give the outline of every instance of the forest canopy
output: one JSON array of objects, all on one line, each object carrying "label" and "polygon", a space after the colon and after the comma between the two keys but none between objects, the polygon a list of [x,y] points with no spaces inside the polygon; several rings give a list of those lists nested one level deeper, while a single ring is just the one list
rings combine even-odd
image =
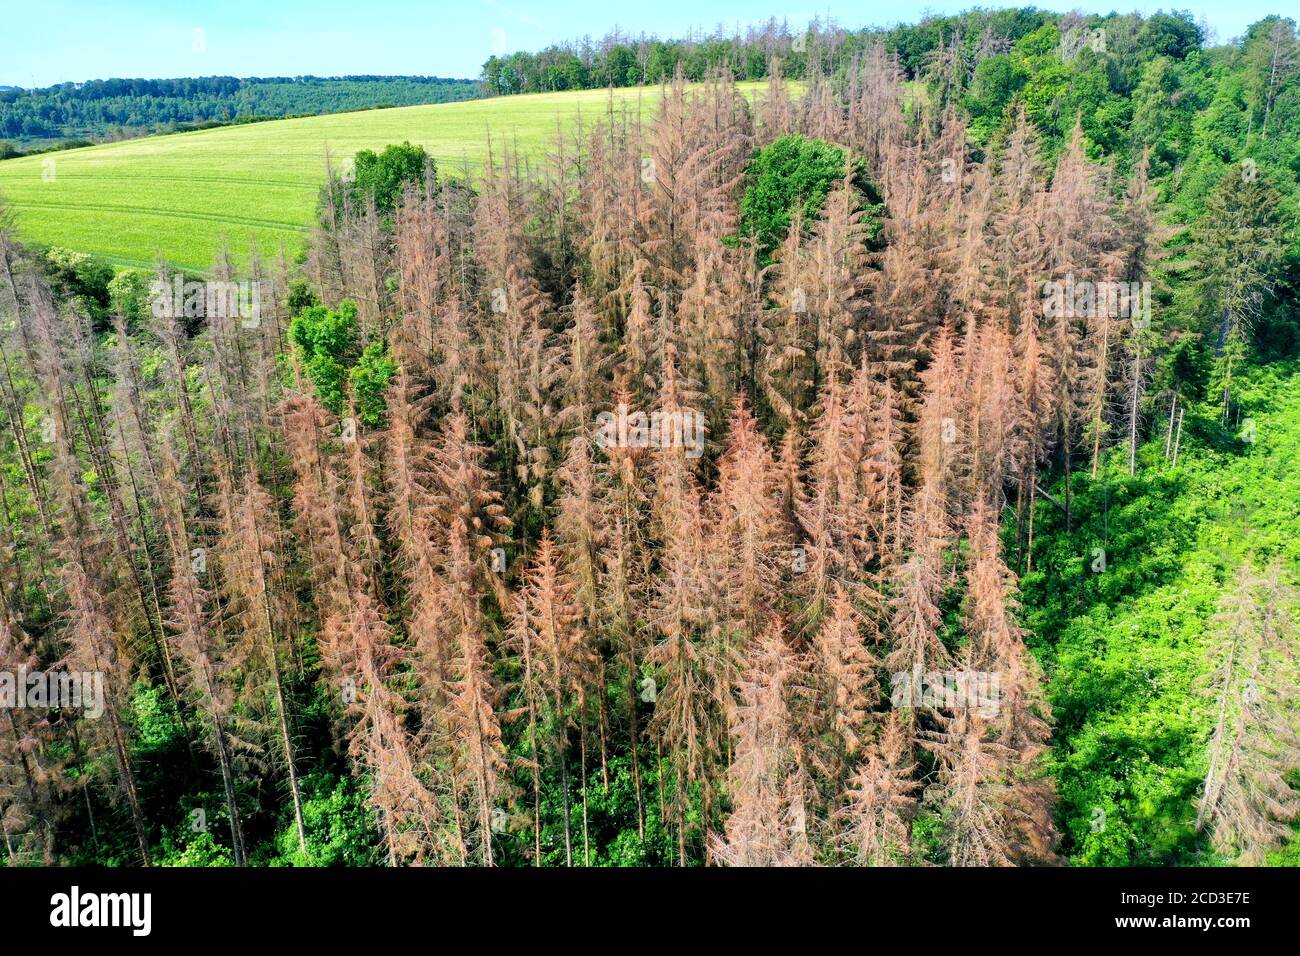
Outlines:
[{"label": "forest canopy", "polygon": [[[1031,10],[968,13],[879,32],[813,31],[805,43],[773,26],[744,38],[549,50],[485,78],[503,92],[562,82],[665,82],[654,113],[610,111],[535,161],[500,143],[474,182],[441,175],[421,148],[397,143],[331,171],[306,253],[253,248],[240,268],[226,246],[203,277],[172,268],[120,269],[63,249],[24,248],[0,216],[0,670],[100,674],[96,708],[43,701],[0,709],[0,820],[9,864],[600,866],[967,866],[1296,864],[1299,793],[1300,317],[1297,313],[1300,44],[1293,20],[1269,16],[1236,42],[1212,47],[1187,13],[1096,17]],[[752,99],[736,87],[739,75],[768,80]]]},{"label": "forest canopy", "polygon": [[413,76],[281,77],[212,77],[171,79],[105,79],[33,89],[0,89],[0,159],[4,159],[5,140],[14,149],[72,139],[103,140],[252,120],[465,100],[478,96],[478,84],[471,80]]}]

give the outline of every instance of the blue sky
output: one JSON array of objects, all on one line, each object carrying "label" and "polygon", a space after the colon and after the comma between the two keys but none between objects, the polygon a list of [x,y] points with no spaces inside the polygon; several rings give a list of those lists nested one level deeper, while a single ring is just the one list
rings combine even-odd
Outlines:
[{"label": "blue sky", "polygon": [[[38,86],[112,76],[153,78],[202,75],[407,74],[477,77],[482,63],[492,52],[539,48],[553,42],[589,35],[596,38],[617,27],[626,32],[679,36],[690,30],[745,24],[775,16],[801,26],[814,16],[830,17],[847,27],[913,22],[927,12],[954,12],[974,6],[1017,6],[989,0],[910,2],[807,2],[792,0],[654,0],[632,4],[603,0],[548,2],[529,0],[229,0],[222,2],[175,0],[0,0],[0,85]],[[1278,0],[1202,0],[1190,9],[1207,20],[1222,41],[1238,35],[1252,22],[1286,7]],[[1140,1],[1038,0],[1041,7],[1106,12],[1116,9],[1150,12],[1172,4]]]}]

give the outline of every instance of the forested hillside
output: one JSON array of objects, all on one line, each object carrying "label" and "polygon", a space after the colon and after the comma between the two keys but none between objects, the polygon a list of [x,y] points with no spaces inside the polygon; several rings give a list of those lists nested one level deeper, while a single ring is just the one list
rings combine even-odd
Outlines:
[{"label": "forested hillside", "polygon": [[372,108],[446,102],[475,98],[479,88],[475,81],[429,77],[385,77],[381,76],[236,78],[214,77],[172,79],[111,79],[61,84],[39,89],[0,89],[0,142],[0,158],[23,148],[71,140],[101,141],[250,120],[330,113]]},{"label": "forested hillside", "polygon": [[644,34],[611,33],[596,42],[590,39],[553,45],[537,52],[519,51],[509,55],[493,55],[484,64],[481,77],[488,96],[669,82],[679,68],[689,81],[702,81],[714,70],[723,69],[738,80],[765,80],[777,60],[785,77],[802,79],[820,73],[842,78],[856,57],[877,44],[896,57],[906,80],[925,73],[939,48],[964,61],[968,74],[988,57],[1007,53],[1011,46],[1047,24],[1063,25],[1064,34],[1083,23],[1112,30],[1126,52],[1180,57],[1198,47],[1202,30],[1187,13],[1158,13],[1145,19],[1132,16],[1084,17],[1033,8],[973,11],[951,16],[929,15],[915,23],[886,28],[853,29],[817,19],[803,27],[774,19],[729,34],[721,28],[680,38],[667,39]]},{"label": "forested hillside", "polygon": [[1239,43],[1209,47],[1189,16],[1061,18],[1029,11],[920,27],[914,45],[867,35],[793,95],[773,57],[766,93],[750,101],[722,67],[691,88],[678,65],[651,119],[616,107],[535,162],[496,142],[481,178],[466,184],[409,142],[361,153],[323,188],[308,252],[236,267],[225,249],[203,279],[173,269],[114,270],[85,256],[24,250],[0,216],[0,672],[57,671],[101,676],[102,694],[79,707],[44,699],[0,710],[0,812],[8,862],[183,865],[944,866],[1295,864],[1300,803],[1300,614],[1298,217],[1300,46],[1292,20],[1262,20]]}]

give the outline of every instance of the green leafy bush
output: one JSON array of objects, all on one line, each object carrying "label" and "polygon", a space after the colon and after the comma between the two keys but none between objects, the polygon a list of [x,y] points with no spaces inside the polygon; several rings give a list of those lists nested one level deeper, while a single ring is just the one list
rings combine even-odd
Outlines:
[{"label": "green leafy bush", "polygon": [[366,425],[375,426],[382,422],[385,409],[384,391],[397,371],[396,363],[391,359],[385,343],[378,341],[369,344],[362,352],[356,364],[349,373],[349,381],[356,407],[357,418]]},{"label": "green leafy bush", "polygon": [[405,143],[387,145],[379,154],[369,149],[360,151],[355,156],[352,180],[353,200],[359,207],[372,197],[380,214],[391,213],[395,208],[403,190],[408,183],[424,183],[427,172],[434,169],[433,162],[423,147]]},{"label": "green leafy bush", "polygon": [[302,777],[302,810],[307,842],[306,854],[300,848],[291,808],[286,808],[285,819],[276,835],[275,844],[278,854],[269,864],[297,866],[364,866],[384,862],[376,848],[382,846],[382,841],[375,829],[374,815],[362,786],[352,777],[335,777],[325,771]]},{"label": "green leafy bush", "polygon": [[794,219],[809,224],[815,219],[831,189],[846,174],[846,156],[842,149],[825,141],[792,134],[779,138],[756,153],[748,169],[745,191],[740,203],[741,235],[756,237],[761,257],[769,257],[785,238]]},{"label": "green leafy bush", "polygon": [[349,372],[360,356],[356,304],[345,300],[336,311],[320,305],[307,307],[289,324],[289,338],[305,373],[322,405],[338,416],[346,408],[348,396],[347,388]]}]

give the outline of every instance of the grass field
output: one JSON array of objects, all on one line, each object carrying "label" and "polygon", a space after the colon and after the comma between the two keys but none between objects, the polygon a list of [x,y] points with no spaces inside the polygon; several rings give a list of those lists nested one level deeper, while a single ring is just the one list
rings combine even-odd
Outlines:
[{"label": "grass field", "polygon": [[[424,146],[444,170],[473,172],[488,156],[489,142],[515,142],[522,153],[537,155],[555,138],[558,124],[593,123],[605,112],[611,94],[604,90],[520,96],[309,117],[145,138],[0,162],[0,195],[17,215],[19,235],[26,240],[99,255],[119,265],[149,266],[159,253],[175,265],[205,271],[223,234],[239,258],[253,241],[267,255],[276,254],[282,242],[293,255],[305,236],[324,175],[327,148],[337,164],[347,161],[359,150],[407,140]],[[614,100],[645,112],[657,106],[659,88],[614,90]],[[762,85],[743,84],[750,96]]]}]

